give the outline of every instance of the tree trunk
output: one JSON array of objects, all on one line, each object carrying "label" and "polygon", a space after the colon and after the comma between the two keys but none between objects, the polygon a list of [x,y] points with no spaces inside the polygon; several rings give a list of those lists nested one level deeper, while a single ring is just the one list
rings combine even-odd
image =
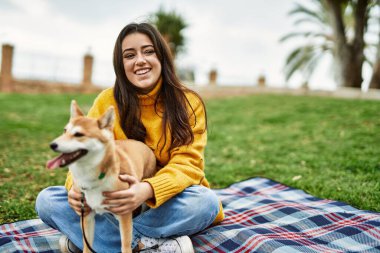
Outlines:
[{"label": "tree trunk", "polygon": [[373,67],[373,72],[370,83],[369,88],[374,89],[380,89],[380,58],[377,58],[377,60],[374,66]]},{"label": "tree trunk", "polygon": [[345,31],[345,25],[342,16],[342,5],[347,1],[343,0],[327,0],[327,4],[329,5],[330,14],[335,37],[335,49],[334,56],[338,65],[337,68],[337,85],[342,86],[360,88],[363,80],[362,75],[362,70],[364,59],[364,34],[367,24],[367,12],[368,0],[358,0],[355,7],[354,13],[355,17],[354,38],[352,42],[348,42]]},{"label": "tree trunk", "polygon": [[365,59],[364,54],[365,43],[364,39],[364,35],[367,28],[368,14],[368,10],[369,0],[357,0],[356,7],[354,11],[355,24],[354,29],[354,39],[352,45],[352,60],[353,60],[352,64],[355,71],[350,80],[348,80],[347,85],[350,87],[361,88],[363,80],[362,75],[363,64]]},{"label": "tree trunk", "polygon": [[362,54],[363,51],[357,50],[351,45],[347,45],[347,49],[341,51],[341,61],[342,59],[341,66],[341,71],[340,75],[342,76],[342,85],[346,87],[361,88],[361,85],[363,81],[362,74],[363,61]]}]

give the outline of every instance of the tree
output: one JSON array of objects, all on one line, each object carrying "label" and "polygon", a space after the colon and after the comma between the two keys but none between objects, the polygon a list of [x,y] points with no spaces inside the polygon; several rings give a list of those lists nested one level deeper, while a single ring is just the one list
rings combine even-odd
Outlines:
[{"label": "tree", "polygon": [[[365,57],[364,54],[364,46],[365,48],[364,36],[367,26],[369,7],[369,0],[359,0],[355,1],[339,0],[326,0],[329,7],[329,12],[332,17],[332,23],[331,24],[334,31],[335,42],[334,45],[334,54],[337,68],[338,84],[343,86],[360,88],[363,80],[362,75],[362,69]],[[352,5],[354,23],[353,32],[353,39],[349,40],[346,34],[346,25],[341,14],[348,4]]]},{"label": "tree", "polygon": [[304,44],[296,48],[290,52],[286,59],[285,69],[286,80],[288,80],[297,72],[302,73],[306,83],[309,78],[310,78],[318,64],[324,55],[333,55],[333,35],[330,26],[330,17],[327,13],[327,6],[324,1],[313,0],[310,7],[297,3],[294,9],[289,12],[289,15],[297,17],[294,23],[296,25],[302,25],[304,24],[313,26],[316,31],[310,31],[293,32],[284,36],[279,40],[282,42],[299,37],[306,38]]},{"label": "tree", "polygon": [[285,70],[288,80],[297,70],[306,73],[306,77],[310,77],[320,59],[324,55],[329,54],[333,56],[336,82],[339,86],[354,87],[360,88],[363,80],[362,75],[363,64],[366,59],[364,52],[365,45],[364,36],[367,29],[368,14],[370,9],[374,6],[374,0],[311,0],[315,8],[307,8],[299,3],[296,8],[289,13],[292,15],[303,15],[295,22],[299,24],[307,22],[317,24],[321,32],[314,32],[310,31],[306,32],[288,34],[281,40],[283,41],[296,36],[301,36],[314,39],[312,41],[292,51],[287,58]]},{"label": "tree", "polygon": [[153,14],[153,22],[164,38],[169,45],[173,56],[174,57],[183,50],[183,47],[185,43],[185,39],[182,33],[183,29],[187,28],[187,24],[183,18],[178,14],[174,11],[167,12],[160,8],[157,12]]}]

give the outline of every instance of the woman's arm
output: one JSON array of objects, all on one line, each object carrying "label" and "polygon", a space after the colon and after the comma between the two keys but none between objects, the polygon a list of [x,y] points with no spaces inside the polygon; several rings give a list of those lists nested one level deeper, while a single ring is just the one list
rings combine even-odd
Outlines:
[{"label": "woman's arm", "polygon": [[190,117],[190,121],[194,135],[194,139],[193,143],[176,148],[171,151],[169,162],[163,168],[158,171],[154,177],[142,181],[147,182],[152,186],[154,193],[154,197],[148,200],[147,203],[150,207],[155,208],[161,205],[174,196],[181,192],[186,188],[192,185],[200,185],[205,177],[204,168],[204,152],[207,141],[206,120],[204,104],[193,94],[189,99],[195,114],[195,118],[191,112]]}]

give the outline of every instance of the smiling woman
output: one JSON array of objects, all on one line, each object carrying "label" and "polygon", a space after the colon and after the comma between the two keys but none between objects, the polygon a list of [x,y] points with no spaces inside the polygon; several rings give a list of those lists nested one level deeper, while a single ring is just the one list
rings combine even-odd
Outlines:
[{"label": "smiling woman", "polygon": [[[207,121],[205,105],[199,95],[185,87],[179,80],[175,73],[174,64],[168,46],[157,30],[151,25],[146,23],[138,24],[133,23],[123,28],[118,37],[115,44],[113,61],[116,78],[114,87],[105,90],[99,94],[88,114],[89,117],[96,118],[104,114],[109,107],[113,106],[116,111],[113,133],[116,140],[132,139],[146,143],[153,151],[157,162],[157,172],[153,177],[144,179],[140,182],[132,176],[120,175],[120,180],[129,183],[130,188],[111,192],[102,192],[105,199],[103,203],[112,214],[121,215],[129,213],[145,203],[150,209],[134,218],[132,248],[146,252],[193,252],[193,246],[188,236],[199,232],[211,225],[222,221],[224,217],[222,206],[215,193],[209,189],[209,185],[204,172],[204,151],[207,140]],[[82,195],[73,185],[73,177],[69,173],[64,187],[52,187],[40,192],[36,202],[36,209],[42,220],[65,235],[61,241],[61,250],[74,247],[83,248],[82,237],[79,224],[67,224],[63,221],[79,219],[75,210],[81,210],[82,204],[85,211],[91,208],[81,200]],[[94,247],[98,252],[120,252],[120,233],[114,226],[118,222],[114,215],[110,215],[105,219],[101,217],[95,216],[96,223]],[[45,209],[46,202],[55,202],[50,211]]]}]

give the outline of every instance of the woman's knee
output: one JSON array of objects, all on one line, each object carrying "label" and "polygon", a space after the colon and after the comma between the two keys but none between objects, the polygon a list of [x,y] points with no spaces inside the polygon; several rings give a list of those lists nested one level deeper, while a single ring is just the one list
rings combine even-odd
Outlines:
[{"label": "woman's knee", "polygon": [[192,186],[187,188],[181,193],[169,200],[161,206],[155,209],[151,209],[144,213],[134,219],[134,228],[142,234],[149,237],[154,237],[156,238],[194,234],[208,227],[215,219],[219,210],[219,201],[215,193],[211,190],[202,186]]},{"label": "woman's knee", "polygon": [[179,196],[179,202],[183,203],[183,205],[180,205],[180,212],[178,209],[176,213],[180,213],[176,218],[176,222],[180,221],[182,229],[181,234],[193,234],[198,232],[204,229],[212,224],[216,217],[219,211],[219,201],[217,196],[211,189],[201,186],[192,186],[183,191],[183,196]]},{"label": "woman's knee", "polygon": [[66,191],[64,187],[56,186],[52,186],[54,187],[49,187],[42,190],[38,195],[36,199],[35,209],[38,215],[43,221],[48,220],[54,212],[59,211],[60,207],[60,206],[59,202],[66,201],[67,203],[67,195]]},{"label": "woman's knee", "polygon": [[[203,217],[205,220],[209,219],[211,223],[218,213],[220,204],[219,205],[219,200],[217,196],[211,189],[201,186],[192,186],[185,190],[186,198],[186,209],[194,215]],[[196,212],[193,211],[196,210]]]}]

